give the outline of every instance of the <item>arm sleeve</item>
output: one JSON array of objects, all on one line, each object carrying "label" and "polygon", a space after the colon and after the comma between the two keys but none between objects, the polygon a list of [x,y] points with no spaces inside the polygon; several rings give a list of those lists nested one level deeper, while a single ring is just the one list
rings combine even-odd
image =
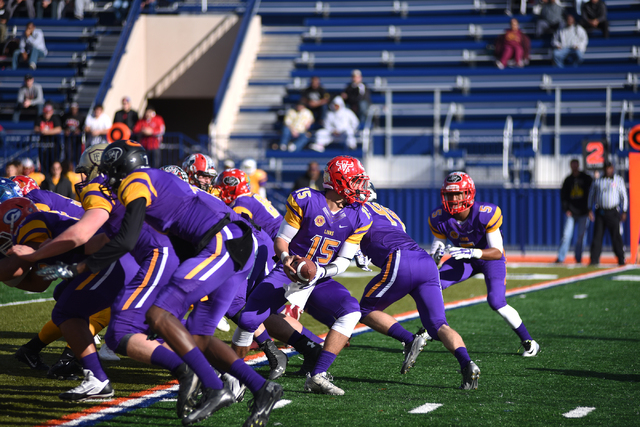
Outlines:
[{"label": "arm sleeve", "polygon": [[588,197],[588,209],[590,210],[594,209],[593,208],[595,193],[596,181],[593,181],[590,187]]},{"label": "arm sleeve", "polygon": [[277,235],[276,238],[280,238],[284,240],[288,243],[290,243],[294,236],[297,234],[298,230],[290,225],[285,221],[283,221],[280,227]]},{"label": "arm sleeve", "polygon": [[121,257],[135,248],[137,242],[144,223],[146,208],[146,198],[138,198],[127,205],[126,211],[118,234],[108,243],[101,249],[86,260],[85,262],[88,268],[94,273],[101,270],[121,258]]},{"label": "arm sleeve", "polygon": [[606,21],[607,15],[607,10],[606,6],[604,2],[599,2],[599,12],[600,12],[597,18],[599,20],[598,21],[602,22]]},{"label": "arm sleeve", "polygon": [[34,104],[40,104],[44,103],[44,99],[42,86],[38,85],[35,89],[36,89],[36,99],[35,99],[31,102]]},{"label": "arm sleeve", "polygon": [[23,88],[20,88],[18,92],[17,101],[19,103],[23,103],[24,101],[25,96],[25,92]]},{"label": "arm sleeve", "polygon": [[563,185],[561,191],[561,204],[563,212],[565,212],[570,209],[569,208],[569,196],[570,192],[569,179],[568,177],[563,183]]},{"label": "arm sleeve", "polygon": [[496,231],[489,233],[486,234],[488,246],[490,248],[494,248],[498,249],[502,252],[504,251],[503,248],[503,240],[502,235],[499,230],[496,230]]},{"label": "arm sleeve", "polygon": [[623,179],[622,178],[618,176],[620,192],[620,194],[622,201],[622,212],[626,213],[627,211],[628,213],[629,205],[629,201],[626,189],[626,186]]},{"label": "arm sleeve", "polygon": [[359,244],[356,244],[345,242],[341,248],[336,259],[332,262],[325,266],[326,273],[325,277],[338,275],[344,272],[349,266],[352,259],[354,258],[355,254],[360,248]]}]

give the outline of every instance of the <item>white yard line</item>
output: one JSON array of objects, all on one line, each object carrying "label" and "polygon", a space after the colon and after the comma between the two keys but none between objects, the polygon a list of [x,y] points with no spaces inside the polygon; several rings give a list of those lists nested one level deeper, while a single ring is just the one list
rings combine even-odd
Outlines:
[{"label": "white yard line", "polygon": [[569,418],[581,418],[587,415],[596,409],[595,407],[578,407],[568,412],[563,414],[564,417]]},{"label": "white yard line", "polygon": [[442,406],[443,406],[443,404],[435,403],[427,403],[425,404],[420,406],[410,411],[409,412],[409,413],[414,414],[422,414],[431,412]]},{"label": "white yard line", "polygon": [[4,307],[11,306],[27,304],[44,302],[53,301],[55,300],[52,298],[40,298],[38,299],[37,299],[22,301],[0,304],[0,307]]}]

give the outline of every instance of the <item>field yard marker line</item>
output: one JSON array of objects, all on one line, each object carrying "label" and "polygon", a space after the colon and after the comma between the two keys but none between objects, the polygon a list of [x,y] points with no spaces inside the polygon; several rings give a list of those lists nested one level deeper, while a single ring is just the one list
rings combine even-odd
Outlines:
[{"label": "field yard marker line", "polygon": [[435,403],[427,403],[425,404],[420,406],[408,412],[411,414],[421,414],[428,413],[442,406],[443,406],[443,404]]},{"label": "field yard marker line", "polygon": [[595,407],[578,407],[568,412],[562,415],[566,418],[581,418],[587,415],[596,409]]},{"label": "field yard marker line", "polygon": [[274,405],[274,409],[282,408],[283,407],[291,403],[292,402],[291,400],[283,399],[279,401]]},{"label": "field yard marker line", "polygon": [[11,306],[26,304],[43,302],[54,301],[54,298],[38,298],[40,299],[35,299],[23,301],[22,301],[0,304],[0,307],[4,307]]},{"label": "field yard marker line", "polygon": [[[108,409],[112,412],[117,412],[127,410],[123,407],[126,401],[137,399],[141,401],[151,399],[150,395],[159,390],[164,390],[174,385],[177,382],[173,381],[172,382],[155,387],[148,390],[132,394],[128,397],[124,398],[115,399],[77,413],[71,414],[56,420],[49,421],[36,427],[55,426],[63,426],[78,425],[83,420],[90,421],[86,417]],[[588,273],[582,274],[535,285],[530,285],[513,289],[507,292],[507,296],[543,289],[570,283],[580,280],[593,278],[611,274],[616,272],[629,270],[635,268],[634,266],[624,266]],[[480,303],[486,300],[486,295],[465,300],[460,300],[445,304],[446,309],[458,308]],[[418,311],[410,311],[393,316],[399,321],[409,320],[418,317]],[[267,361],[263,352],[246,358],[247,363],[252,365]],[[353,335],[357,335],[367,332],[370,328],[360,323],[354,330]],[[295,349],[284,349],[284,353],[294,353]],[[73,420],[75,424],[67,424]],[[326,337],[325,333],[319,337]]]}]

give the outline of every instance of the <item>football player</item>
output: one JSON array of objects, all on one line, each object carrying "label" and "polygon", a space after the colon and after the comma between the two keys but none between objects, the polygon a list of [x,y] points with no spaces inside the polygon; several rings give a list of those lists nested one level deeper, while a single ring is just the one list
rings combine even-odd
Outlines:
[{"label": "football player", "polygon": [[10,179],[6,178],[0,178],[0,203],[1,203],[12,198],[18,197],[22,197],[22,191],[20,187],[14,182]]},{"label": "football player", "polygon": [[[287,202],[287,211],[275,241],[276,256],[281,260],[267,278],[253,290],[245,307],[240,316],[239,326],[234,335],[233,342],[239,354],[243,357],[248,350],[254,330],[273,313],[279,313],[287,300],[300,307],[313,306],[319,311],[332,315],[335,320],[327,336],[323,349],[291,327],[282,318],[279,327],[289,331],[287,342],[307,358],[317,358],[315,366],[305,382],[305,390],[326,394],[343,395],[345,391],[332,384],[326,372],[344,346],[360,318],[360,309],[357,301],[344,286],[331,278],[345,271],[354,255],[363,236],[371,226],[371,215],[364,204],[369,195],[368,184],[369,179],[359,160],[346,156],[340,156],[333,159],[327,164],[324,177],[325,192],[304,188],[291,193]],[[286,273],[296,274],[290,263],[305,256],[317,264],[316,276],[309,282],[304,284],[293,281]]]},{"label": "football player", "polygon": [[63,196],[51,191],[40,189],[35,180],[27,176],[17,176],[10,178],[20,187],[23,196],[31,200],[40,211],[55,211],[64,213],[75,218],[79,218],[83,215],[84,211],[81,204],[75,200]]},{"label": "football player", "polygon": [[189,183],[207,192],[211,192],[213,185],[218,174],[215,168],[215,164],[213,160],[210,156],[200,153],[189,155],[182,164],[182,168],[189,178]]},{"label": "football player", "polygon": [[[147,312],[146,319],[152,331],[158,333],[198,376],[203,385],[203,395],[192,412],[181,420],[185,426],[205,419],[214,412],[235,402],[235,397],[217,376],[210,363],[237,378],[251,390],[254,396],[251,414],[245,426],[266,425],[271,410],[284,392],[279,384],[266,381],[242,360],[222,341],[212,336],[219,321],[228,308],[240,283],[245,280],[254,264],[254,229],[218,199],[161,170],[149,168],[146,150],[137,142],[121,140],[110,144],[102,153],[100,169],[107,177],[106,190],[115,194],[126,210],[118,233],[99,251],[81,263],[60,267],[60,276],[73,276],[88,271],[97,272],[135,247],[145,222],[155,229],[187,243],[179,246],[181,263]],[[190,316],[200,320],[197,331],[188,331],[180,321],[191,305],[200,301],[204,296],[208,296],[208,304],[197,304]],[[206,350],[209,360],[203,355]]]},{"label": "football player", "polygon": [[[375,191],[366,205],[372,214],[373,224],[360,243],[362,254],[382,271],[366,286],[360,302],[362,317],[361,322],[375,330],[391,337],[403,343],[405,347],[405,357],[400,373],[405,374],[414,364],[418,355],[426,342],[421,330],[415,336],[400,325],[395,318],[383,312],[385,308],[407,295],[411,296],[416,303],[421,321],[430,336],[441,341],[445,347],[455,356],[460,365],[462,376],[462,389],[477,389],[480,370],[470,358],[462,338],[447,322],[437,266],[429,254],[425,251],[407,234],[404,224],[393,211],[375,202]],[[360,267],[366,267],[366,263],[357,262]]]},{"label": "football player", "polygon": [[532,338],[516,310],[506,303],[506,258],[504,254],[501,227],[503,220],[501,209],[495,204],[475,201],[476,187],[470,176],[463,172],[452,172],[446,178],[441,189],[442,206],[432,211],[428,220],[434,239],[430,252],[438,261],[444,254],[447,239],[454,245],[448,250],[451,257],[440,267],[440,277],[443,290],[478,273],[483,273],[488,292],[487,301],[490,307],[503,317],[518,336],[524,348],[523,357],[535,357],[541,346]]}]

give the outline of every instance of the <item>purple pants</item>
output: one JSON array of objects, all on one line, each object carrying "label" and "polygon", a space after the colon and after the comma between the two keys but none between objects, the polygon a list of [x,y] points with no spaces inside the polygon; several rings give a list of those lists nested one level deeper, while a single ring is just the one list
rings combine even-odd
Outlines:
[{"label": "purple pants", "polygon": [[[227,311],[241,284],[245,282],[254,264],[254,258],[250,257],[243,267],[238,272],[225,246],[225,242],[232,239],[242,237],[243,232],[237,225],[232,223],[223,228],[198,255],[183,262],[175,271],[168,284],[161,289],[153,305],[161,308],[169,312],[179,319],[185,315],[191,305],[195,305],[187,323],[187,328],[193,334],[199,335],[206,331],[213,331],[222,317]],[[205,303],[199,303],[204,296],[210,297]],[[204,322],[201,326],[197,322]],[[194,330],[189,329],[190,324]],[[258,248],[254,246],[254,251]]]},{"label": "purple pants", "polygon": [[148,332],[148,326],[145,322],[145,314],[154,302],[161,288],[167,284],[180,262],[172,247],[160,247],[153,250],[141,266],[132,281],[122,288],[111,307],[111,319],[105,337],[106,343],[111,349],[116,350],[121,339],[127,335],[131,334]]},{"label": "purple pants", "polygon": [[[286,302],[284,284],[291,282],[284,272],[282,263],[278,263],[272,272],[251,292],[245,308],[240,314],[238,326],[246,331],[253,332],[272,314],[281,312]],[[359,312],[360,308],[357,301],[343,285],[330,278],[326,278],[319,281],[312,292],[305,306],[316,312],[323,313],[336,319],[350,313]]]},{"label": "purple pants", "polygon": [[74,318],[86,319],[87,323],[90,316],[111,306],[121,289],[132,280],[139,267],[131,255],[127,254],[118,261],[97,273],[84,273],[68,281],[58,296],[51,317],[54,323],[59,326],[67,320]]},{"label": "purple pants", "polygon": [[504,256],[499,260],[489,260],[491,261],[477,259],[467,260],[456,260],[452,258],[448,259],[442,266],[440,270],[440,278],[443,290],[455,284],[466,280],[476,274],[481,273],[485,276],[485,280],[488,295],[487,300],[489,305],[493,310],[497,310],[507,305],[506,298],[506,260]]},{"label": "purple pants", "polygon": [[430,336],[437,340],[437,332],[442,325],[447,325],[441,286],[437,266],[429,254],[425,252],[398,250],[389,255],[385,264],[380,273],[369,282],[364,291],[360,304],[363,318],[376,309],[380,311],[409,294],[416,303],[422,324],[427,330]]}]

